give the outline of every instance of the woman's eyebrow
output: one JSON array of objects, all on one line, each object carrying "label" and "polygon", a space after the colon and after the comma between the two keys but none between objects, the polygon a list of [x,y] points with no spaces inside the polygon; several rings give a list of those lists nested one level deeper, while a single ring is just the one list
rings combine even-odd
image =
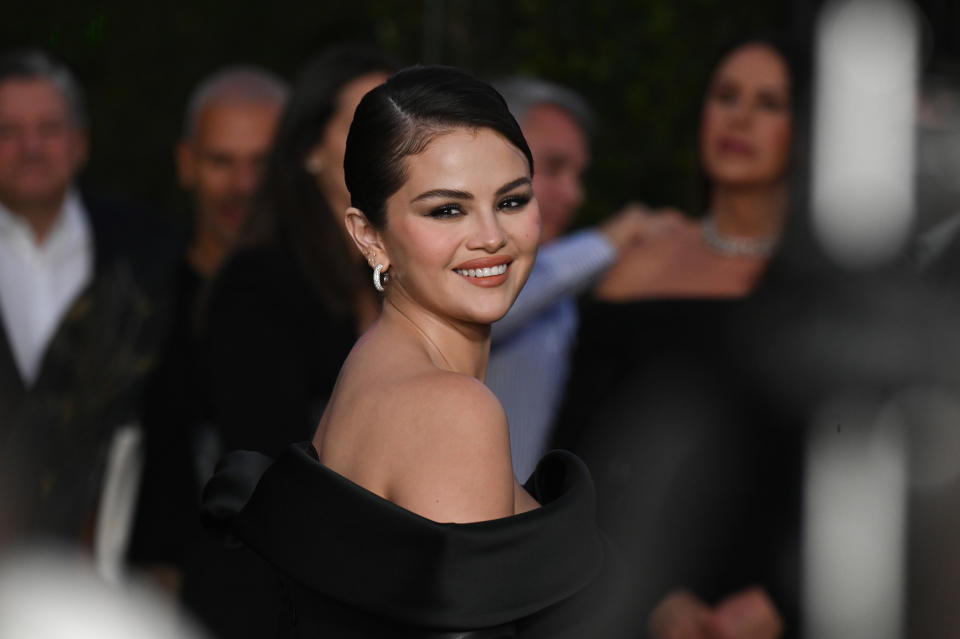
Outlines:
[{"label": "woman's eyebrow", "polygon": [[[473,194],[462,190],[438,188],[426,191],[420,194],[411,200],[411,203],[431,198],[440,198],[470,200],[474,199]],[[531,184],[531,179],[525,176],[514,180],[500,187],[496,192],[497,197],[519,186]]]},{"label": "woman's eyebrow", "polygon": [[786,98],[790,98],[790,91],[787,87],[772,85],[764,85],[759,88],[758,93],[764,93],[778,97]]},{"label": "woman's eyebrow", "polygon": [[497,197],[498,196],[502,195],[511,190],[519,186],[532,184],[531,179],[525,176],[520,178],[519,178],[512,181],[499,188],[496,193]]},{"label": "woman's eyebrow", "polygon": [[438,198],[459,199],[471,200],[475,197],[471,193],[453,189],[444,189],[433,189],[422,193],[414,198],[411,203],[426,199],[440,197]]}]

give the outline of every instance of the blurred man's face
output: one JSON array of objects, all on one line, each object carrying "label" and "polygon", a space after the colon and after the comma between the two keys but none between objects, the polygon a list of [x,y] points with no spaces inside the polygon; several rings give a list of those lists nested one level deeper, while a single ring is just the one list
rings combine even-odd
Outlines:
[{"label": "blurred man's face", "polygon": [[200,113],[194,137],[179,144],[177,156],[180,185],[194,193],[196,205],[197,223],[196,233],[209,236],[224,247],[232,245],[248,213],[252,197],[260,181],[267,154],[271,145],[280,111],[279,106],[266,103],[237,103],[208,104]]},{"label": "blurred man's face", "polygon": [[583,202],[584,193],[582,177],[589,163],[589,149],[586,134],[574,118],[561,108],[550,104],[543,104],[535,107],[528,112],[522,124],[523,132],[533,155],[535,172],[533,179],[534,191],[540,207],[542,223],[541,243],[547,244],[562,234],[572,222],[574,214]]},{"label": "blurred man's face", "polygon": [[42,78],[9,79],[0,85],[0,202],[15,212],[27,212],[37,208],[58,209],[66,192],[86,158],[87,144],[85,133],[76,126],[71,117],[66,99],[50,81]]}]

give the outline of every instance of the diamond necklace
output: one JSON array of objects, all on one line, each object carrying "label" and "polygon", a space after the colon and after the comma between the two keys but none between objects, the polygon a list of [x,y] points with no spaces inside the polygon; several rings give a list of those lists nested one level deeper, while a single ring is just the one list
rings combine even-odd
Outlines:
[{"label": "diamond necklace", "polygon": [[753,257],[757,258],[770,257],[774,251],[779,241],[779,235],[759,238],[746,238],[732,237],[724,235],[718,230],[714,216],[711,214],[706,217],[702,223],[702,234],[704,242],[713,250],[722,255],[730,257]]}]

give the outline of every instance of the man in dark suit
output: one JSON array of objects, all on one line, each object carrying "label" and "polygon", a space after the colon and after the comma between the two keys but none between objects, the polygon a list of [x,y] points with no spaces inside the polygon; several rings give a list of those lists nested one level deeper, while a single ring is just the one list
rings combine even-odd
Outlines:
[{"label": "man in dark suit", "polygon": [[87,157],[86,119],[80,88],[68,69],[39,51],[19,51],[0,56],[0,354],[0,540],[47,535],[71,541],[90,541],[108,446],[117,427],[136,421],[141,382],[150,368],[163,326],[164,289],[172,268],[174,237],[161,222],[125,207],[98,202],[80,194],[75,181]]}]

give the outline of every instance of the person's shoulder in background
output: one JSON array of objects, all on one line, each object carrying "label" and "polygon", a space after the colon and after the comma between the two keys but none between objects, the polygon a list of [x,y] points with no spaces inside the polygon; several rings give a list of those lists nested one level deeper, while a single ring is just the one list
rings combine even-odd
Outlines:
[{"label": "person's shoulder in background", "polygon": [[120,198],[106,197],[83,190],[81,196],[88,218],[93,236],[96,270],[98,274],[105,268],[120,262],[128,266],[136,282],[152,295],[164,294],[172,282],[178,265],[183,258],[189,238],[189,231],[177,223],[174,217],[148,205]]}]

